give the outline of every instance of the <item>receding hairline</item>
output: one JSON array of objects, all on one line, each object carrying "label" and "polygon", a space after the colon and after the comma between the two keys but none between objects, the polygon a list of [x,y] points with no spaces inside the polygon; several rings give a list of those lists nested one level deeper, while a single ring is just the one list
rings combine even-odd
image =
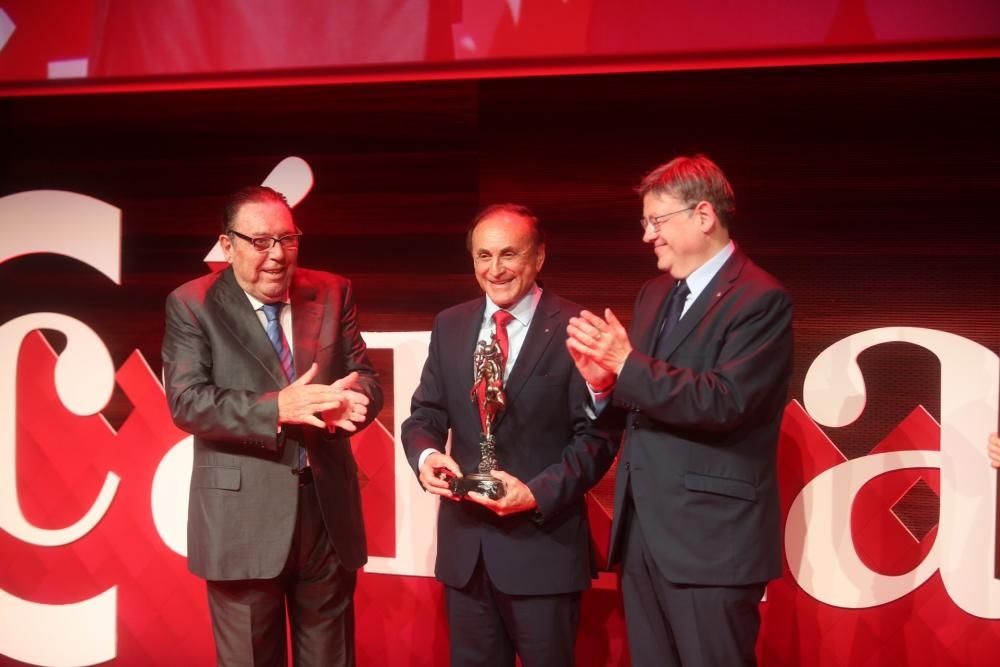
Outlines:
[{"label": "receding hairline", "polygon": [[475,231],[482,223],[498,219],[502,216],[509,216],[526,224],[529,230],[534,248],[545,247],[546,235],[539,219],[529,207],[518,204],[506,203],[489,205],[478,212],[467,230],[466,239],[467,250],[472,252],[472,239]]}]

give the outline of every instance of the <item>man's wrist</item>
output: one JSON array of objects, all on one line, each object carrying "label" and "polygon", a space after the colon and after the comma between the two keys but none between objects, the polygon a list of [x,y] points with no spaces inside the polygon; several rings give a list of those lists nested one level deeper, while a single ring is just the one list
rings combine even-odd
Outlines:
[{"label": "man's wrist", "polygon": [[423,465],[426,461],[432,454],[439,453],[437,449],[431,448],[427,448],[420,453],[418,460],[418,470],[423,467]]}]

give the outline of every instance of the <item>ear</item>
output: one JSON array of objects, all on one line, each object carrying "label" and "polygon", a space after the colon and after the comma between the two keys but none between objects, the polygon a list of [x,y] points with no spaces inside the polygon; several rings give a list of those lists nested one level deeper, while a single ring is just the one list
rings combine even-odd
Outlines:
[{"label": "ear", "polygon": [[545,257],[545,243],[538,246],[536,253],[536,272],[541,270],[544,263]]},{"label": "ear", "polygon": [[233,259],[232,238],[226,234],[221,234],[219,238],[219,244],[225,258],[228,263],[232,263]]},{"label": "ear", "polygon": [[698,219],[699,230],[706,235],[711,235],[721,226],[716,212],[713,205],[709,201],[702,200],[695,207],[694,212]]}]

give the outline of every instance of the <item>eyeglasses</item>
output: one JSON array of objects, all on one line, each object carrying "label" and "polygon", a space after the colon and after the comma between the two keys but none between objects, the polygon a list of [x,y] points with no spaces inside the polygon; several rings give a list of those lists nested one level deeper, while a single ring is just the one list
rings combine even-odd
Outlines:
[{"label": "eyeglasses", "polygon": [[652,216],[642,219],[639,221],[644,233],[651,226],[654,233],[658,233],[660,226],[664,222],[670,217],[679,213],[692,210],[697,207],[696,206],[690,206],[680,210],[656,216]]},{"label": "eyeglasses", "polygon": [[280,244],[284,250],[293,250],[298,248],[301,236],[304,235],[301,232],[284,236],[279,238],[263,236],[253,237],[248,236],[233,230],[229,230],[229,234],[236,236],[250,243],[258,252],[268,252],[276,244]]}]

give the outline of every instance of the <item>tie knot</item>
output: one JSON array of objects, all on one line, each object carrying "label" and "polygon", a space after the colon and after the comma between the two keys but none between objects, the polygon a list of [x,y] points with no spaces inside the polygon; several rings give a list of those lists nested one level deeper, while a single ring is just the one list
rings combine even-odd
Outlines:
[{"label": "tie knot", "polygon": [[278,320],[282,308],[285,304],[281,302],[264,304],[260,308],[263,311],[268,322],[273,322]]},{"label": "tie knot", "polygon": [[684,300],[690,294],[690,290],[687,285],[686,280],[681,280],[676,284],[674,293],[673,298],[679,300]]},{"label": "tie knot", "polygon": [[498,310],[493,315],[493,320],[497,328],[506,328],[509,323],[515,318],[510,312],[503,310]]}]

